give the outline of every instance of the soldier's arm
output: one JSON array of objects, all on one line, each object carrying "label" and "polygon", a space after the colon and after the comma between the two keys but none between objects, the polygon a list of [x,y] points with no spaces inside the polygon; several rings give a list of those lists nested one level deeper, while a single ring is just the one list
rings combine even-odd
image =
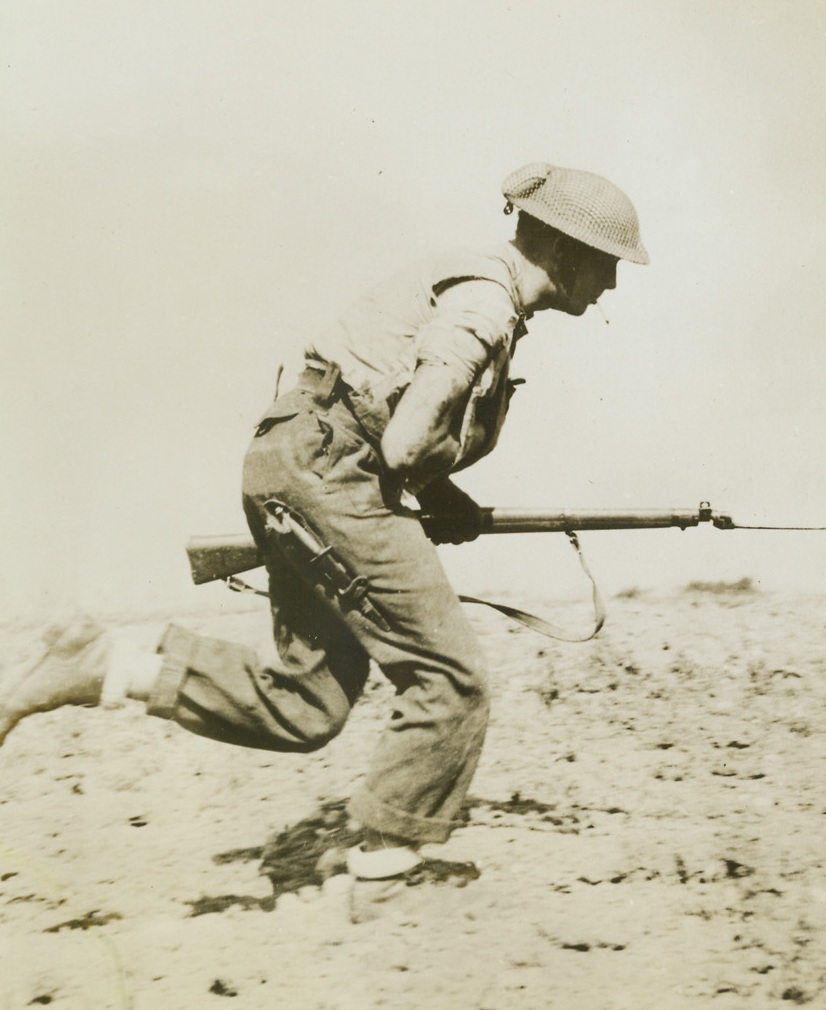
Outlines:
[{"label": "soldier's arm", "polygon": [[382,437],[381,448],[386,465],[413,486],[427,482],[427,478],[450,471],[459,454],[462,420],[474,379],[461,371],[442,364],[420,363],[416,368],[413,379],[403,395]]},{"label": "soldier's arm", "polygon": [[493,346],[506,338],[513,323],[513,308],[504,289],[489,280],[474,280],[459,284],[440,295],[438,312],[422,337],[413,379],[403,394],[383,435],[381,449],[387,466],[402,477],[414,492],[437,477],[450,472],[460,453],[462,427],[465,411],[475,380],[487,363]]}]

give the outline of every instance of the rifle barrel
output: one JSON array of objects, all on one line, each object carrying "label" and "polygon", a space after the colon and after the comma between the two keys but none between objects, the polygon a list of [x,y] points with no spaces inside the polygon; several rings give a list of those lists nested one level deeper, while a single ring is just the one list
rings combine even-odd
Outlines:
[{"label": "rifle barrel", "polygon": [[484,508],[482,533],[500,534],[507,533],[560,532],[590,530],[644,529],[677,527],[682,529],[697,526],[700,522],[712,518],[695,509],[690,510],[678,509],[665,511],[659,510],[585,510],[577,509],[553,511],[499,508]]}]

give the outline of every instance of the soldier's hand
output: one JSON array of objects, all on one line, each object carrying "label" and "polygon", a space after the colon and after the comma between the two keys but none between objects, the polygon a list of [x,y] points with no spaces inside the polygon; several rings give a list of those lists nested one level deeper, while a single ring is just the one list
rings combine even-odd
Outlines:
[{"label": "soldier's hand", "polygon": [[440,478],[429,485],[416,495],[422,510],[421,523],[428,538],[435,544],[458,544],[474,540],[480,535],[482,524],[482,511],[474,500],[447,478]]}]

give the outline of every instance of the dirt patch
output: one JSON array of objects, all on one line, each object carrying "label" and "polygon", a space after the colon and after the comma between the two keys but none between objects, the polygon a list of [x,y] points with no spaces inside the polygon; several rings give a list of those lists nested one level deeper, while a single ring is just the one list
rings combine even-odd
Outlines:
[{"label": "dirt patch", "polygon": [[[462,826],[445,847],[428,847],[429,865],[409,881],[416,901],[405,915],[354,925],[349,920],[345,853],[361,836],[343,812],[391,706],[392,690],[374,675],[342,736],[317,755],[277,755],[224,746],[190,735],[132,705],[116,711],[73,709],[34,717],[16,729],[0,752],[0,1006],[187,1010],[231,1000],[248,1010],[364,1010],[393,1009],[534,1010],[547,1006],[604,1010],[765,1009],[790,1004],[826,1008],[826,649],[826,598],[694,589],[669,598],[632,593],[614,601],[606,630],[588,645],[550,644],[489,614],[472,616],[490,660],[494,697],[491,728]],[[182,619],[197,630],[265,646],[269,633],[266,609]],[[1,628],[3,656],[24,656],[32,629]],[[162,625],[133,623],[135,640],[151,642]]]}]

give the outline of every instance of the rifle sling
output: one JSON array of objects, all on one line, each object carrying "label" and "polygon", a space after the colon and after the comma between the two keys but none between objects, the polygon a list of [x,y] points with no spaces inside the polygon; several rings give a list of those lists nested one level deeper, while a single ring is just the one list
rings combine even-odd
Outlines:
[{"label": "rifle sling", "polygon": [[[586,636],[571,636],[544,619],[520,609],[496,602],[460,594],[458,598],[461,602],[487,606],[501,613],[510,619],[546,637],[565,642],[578,643],[589,641],[596,636],[604,624],[606,617],[605,605],[596,581],[588,566],[576,533],[569,530],[565,533],[577,553],[583,570],[591,583],[594,612],[594,626]],[[268,597],[268,592],[256,588],[236,576],[230,576],[224,582],[233,592],[248,593]]]},{"label": "rifle sling", "polygon": [[594,612],[594,624],[592,629],[587,635],[572,636],[540,617],[507,605],[479,598],[462,595],[458,598],[463,602],[484,605],[498,611],[512,620],[525,626],[546,637],[565,642],[580,643],[593,639],[603,627],[606,617],[605,604],[595,579],[587,564],[575,531],[566,531],[567,536],[578,555],[582,569],[591,583]]}]

